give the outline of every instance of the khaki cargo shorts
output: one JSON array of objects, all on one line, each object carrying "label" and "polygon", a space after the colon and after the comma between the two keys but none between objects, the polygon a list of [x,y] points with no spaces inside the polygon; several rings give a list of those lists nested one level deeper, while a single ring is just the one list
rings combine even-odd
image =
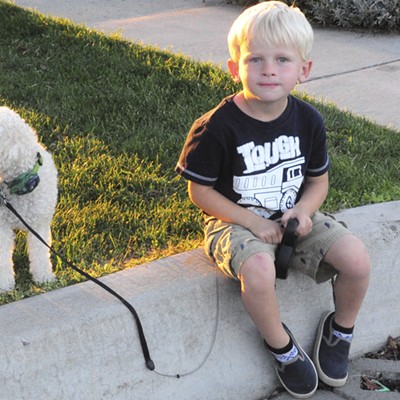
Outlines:
[{"label": "khaki cargo shorts", "polygon": [[[263,242],[246,229],[240,226],[223,222],[212,217],[207,217],[205,221],[205,252],[227,276],[237,280],[240,268],[248,257],[259,252],[268,252],[275,260],[275,253],[277,246]],[[298,239],[289,267],[296,269],[307,275],[319,283],[329,280],[338,273],[330,264],[323,262],[324,255],[340,237],[351,233],[342,222],[336,221],[334,217],[326,213],[316,212],[312,218],[313,224],[312,231],[307,235]]]}]

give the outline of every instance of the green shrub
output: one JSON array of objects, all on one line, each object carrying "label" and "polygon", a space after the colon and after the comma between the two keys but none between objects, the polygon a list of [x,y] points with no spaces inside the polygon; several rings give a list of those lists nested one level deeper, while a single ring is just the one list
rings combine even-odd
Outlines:
[{"label": "green shrub", "polygon": [[312,22],[322,26],[336,26],[348,29],[366,29],[374,31],[389,32],[400,32],[400,0],[319,0],[311,2],[304,1],[304,10]]},{"label": "green shrub", "polygon": [[[339,27],[347,29],[359,29],[368,30],[376,32],[400,32],[400,0],[299,0],[295,1],[289,0],[282,0],[289,5],[294,2],[306,15],[311,22],[317,26],[332,27]],[[261,2],[261,0],[231,0],[230,3],[239,4],[243,6],[249,6]]]}]

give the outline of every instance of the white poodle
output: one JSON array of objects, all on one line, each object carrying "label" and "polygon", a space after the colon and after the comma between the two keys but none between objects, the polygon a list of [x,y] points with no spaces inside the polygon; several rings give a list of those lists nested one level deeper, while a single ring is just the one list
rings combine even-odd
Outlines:
[{"label": "white poodle", "polygon": [[[12,259],[15,237],[15,230],[27,230],[17,217],[4,205],[4,197],[30,226],[51,246],[51,237],[50,227],[57,202],[57,172],[52,157],[38,141],[36,133],[18,114],[6,107],[0,107],[0,194],[2,198],[0,202],[0,292],[10,291],[15,287],[15,283]],[[27,240],[30,267],[30,271],[35,282],[43,282],[55,280],[50,259],[49,249],[28,231]]]}]

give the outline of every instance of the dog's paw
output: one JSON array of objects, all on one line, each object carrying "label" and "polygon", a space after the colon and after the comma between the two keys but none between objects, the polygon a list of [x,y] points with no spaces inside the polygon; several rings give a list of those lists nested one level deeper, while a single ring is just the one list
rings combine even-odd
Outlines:
[{"label": "dog's paw", "polygon": [[31,272],[32,276],[34,282],[39,283],[53,282],[56,280],[56,276],[53,272],[49,271],[43,271],[39,273],[35,273]]}]

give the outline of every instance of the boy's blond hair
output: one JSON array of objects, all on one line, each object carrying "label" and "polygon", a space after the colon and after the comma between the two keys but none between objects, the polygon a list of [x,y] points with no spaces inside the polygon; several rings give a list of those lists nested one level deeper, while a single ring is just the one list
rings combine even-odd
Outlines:
[{"label": "boy's blond hair", "polygon": [[301,56],[304,62],[309,59],[313,42],[313,29],[300,9],[294,6],[290,7],[279,1],[265,1],[247,9],[236,19],[231,28],[228,37],[228,44],[231,57],[234,62],[238,62],[240,58],[240,46],[244,43],[249,44],[253,42],[266,44],[273,47],[293,47],[299,50]]}]

